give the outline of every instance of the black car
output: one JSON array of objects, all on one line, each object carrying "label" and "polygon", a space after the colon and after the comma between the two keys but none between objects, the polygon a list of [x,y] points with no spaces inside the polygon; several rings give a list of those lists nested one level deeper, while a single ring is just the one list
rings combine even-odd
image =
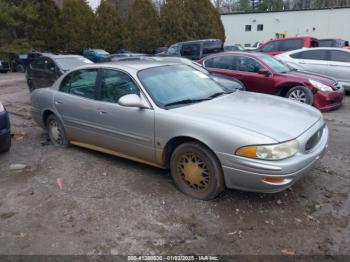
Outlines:
[{"label": "black car", "polygon": [[61,55],[47,54],[43,54],[38,57],[32,62],[28,66],[26,75],[27,83],[31,93],[34,89],[48,87],[52,85],[60,76],[66,72],[71,70],[77,67],[93,63],[89,60],[81,56],[77,55]]},{"label": "black car", "polygon": [[348,41],[341,39],[320,39],[318,40],[319,44],[319,47],[339,47],[337,48],[345,47],[349,46],[349,41]]},{"label": "black car", "polygon": [[203,40],[200,40],[181,42],[174,44],[170,46],[167,52],[167,56],[178,56],[185,57],[192,60],[198,60],[210,54],[216,53],[224,51],[223,47],[223,43],[221,40],[217,39],[207,39]]},{"label": "black car", "polygon": [[11,69],[10,70],[9,55],[6,53],[0,53],[0,73],[6,73],[10,71]]},{"label": "black car", "polygon": [[0,153],[7,152],[10,150],[11,144],[10,124],[9,116],[8,113],[2,104],[0,102]]},{"label": "black car", "polygon": [[11,68],[13,72],[17,72],[24,73],[26,70],[29,64],[36,59],[36,58],[41,56],[41,53],[36,52],[33,52],[29,53],[19,53],[21,54],[13,53],[11,55]]}]

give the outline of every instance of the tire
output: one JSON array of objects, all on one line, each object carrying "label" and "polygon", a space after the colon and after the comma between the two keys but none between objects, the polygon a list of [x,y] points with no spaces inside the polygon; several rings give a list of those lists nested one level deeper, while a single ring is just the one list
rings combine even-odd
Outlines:
[{"label": "tire", "polygon": [[47,129],[49,136],[50,140],[54,146],[65,148],[69,146],[69,142],[66,137],[64,128],[60,120],[53,114],[51,114],[48,118],[46,122]]},{"label": "tire", "polygon": [[27,82],[29,91],[31,94],[35,89],[35,88],[32,82],[33,81],[28,80]]},{"label": "tire", "polygon": [[287,92],[286,97],[289,99],[303,103],[311,105],[313,104],[313,94],[309,88],[302,86],[297,86],[292,88]]},{"label": "tire", "polygon": [[11,147],[11,135],[9,134],[5,140],[5,142],[3,146],[1,147],[0,152],[1,153],[9,152]]},{"label": "tire", "polygon": [[23,73],[25,72],[25,68],[22,64],[18,64],[15,68],[16,72]]},{"label": "tire", "polygon": [[185,194],[197,199],[204,200],[211,200],[218,196],[225,188],[223,174],[221,166],[215,155],[207,148],[199,143],[193,142],[189,143],[185,143],[177,147],[172,154],[170,162],[171,175],[177,187]]}]

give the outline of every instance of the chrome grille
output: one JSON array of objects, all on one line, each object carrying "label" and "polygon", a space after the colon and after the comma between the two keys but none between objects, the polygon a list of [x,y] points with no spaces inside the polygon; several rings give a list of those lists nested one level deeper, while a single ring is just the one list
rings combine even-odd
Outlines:
[{"label": "chrome grille", "polygon": [[319,142],[321,140],[324,130],[325,127],[324,126],[316,132],[307,142],[305,146],[305,150],[308,151],[312,150]]}]

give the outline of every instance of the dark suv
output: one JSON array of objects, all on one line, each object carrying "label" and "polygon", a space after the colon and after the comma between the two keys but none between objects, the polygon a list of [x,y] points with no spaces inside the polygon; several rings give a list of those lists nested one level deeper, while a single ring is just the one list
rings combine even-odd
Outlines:
[{"label": "dark suv", "polygon": [[224,50],[223,47],[223,43],[221,40],[217,39],[207,39],[203,40],[197,40],[193,41],[181,42],[171,45],[167,52],[166,56],[179,56],[188,58],[192,60],[198,60],[210,54],[222,52]]},{"label": "dark suv", "polygon": [[48,87],[52,85],[61,75],[70,70],[80,66],[93,63],[89,60],[81,56],[77,55],[61,55],[47,54],[43,54],[38,57],[32,62],[31,62],[27,68],[26,78],[29,89],[32,92],[34,89]]},{"label": "dark suv", "polygon": [[10,71],[11,69],[10,70],[10,65],[9,61],[8,54],[4,53],[0,53],[0,73],[6,73]]}]

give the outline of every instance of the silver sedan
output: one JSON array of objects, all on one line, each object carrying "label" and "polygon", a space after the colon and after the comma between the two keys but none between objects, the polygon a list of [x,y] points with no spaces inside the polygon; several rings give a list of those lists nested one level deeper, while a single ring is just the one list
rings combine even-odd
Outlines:
[{"label": "silver sedan", "polygon": [[286,63],[293,68],[300,70],[312,72],[331,77],[335,79],[343,86],[346,91],[350,91],[350,50],[343,48],[339,48],[323,47],[321,48],[306,48],[292,51],[280,54],[276,58]]},{"label": "silver sedan", "polygon": [[104,64],[85,66],[65,74],[50,88],[35,90],[32,94],[32,114],[37,123],[47,130],[53,145],[65,147],[71,144],[130,159],[165,169],[170,169],[173,180],[181,191],[197,199],[209,200],[217,196],[225,187],[258,192],[278,192],[290,187],[313,167],[317,160],[323,156],[328,142],[328,131],[321,113],[310,106],[273,96],[236,91],[229,92],[205,74],[186,65],[166,62],[136,61],[123,64]]}]

